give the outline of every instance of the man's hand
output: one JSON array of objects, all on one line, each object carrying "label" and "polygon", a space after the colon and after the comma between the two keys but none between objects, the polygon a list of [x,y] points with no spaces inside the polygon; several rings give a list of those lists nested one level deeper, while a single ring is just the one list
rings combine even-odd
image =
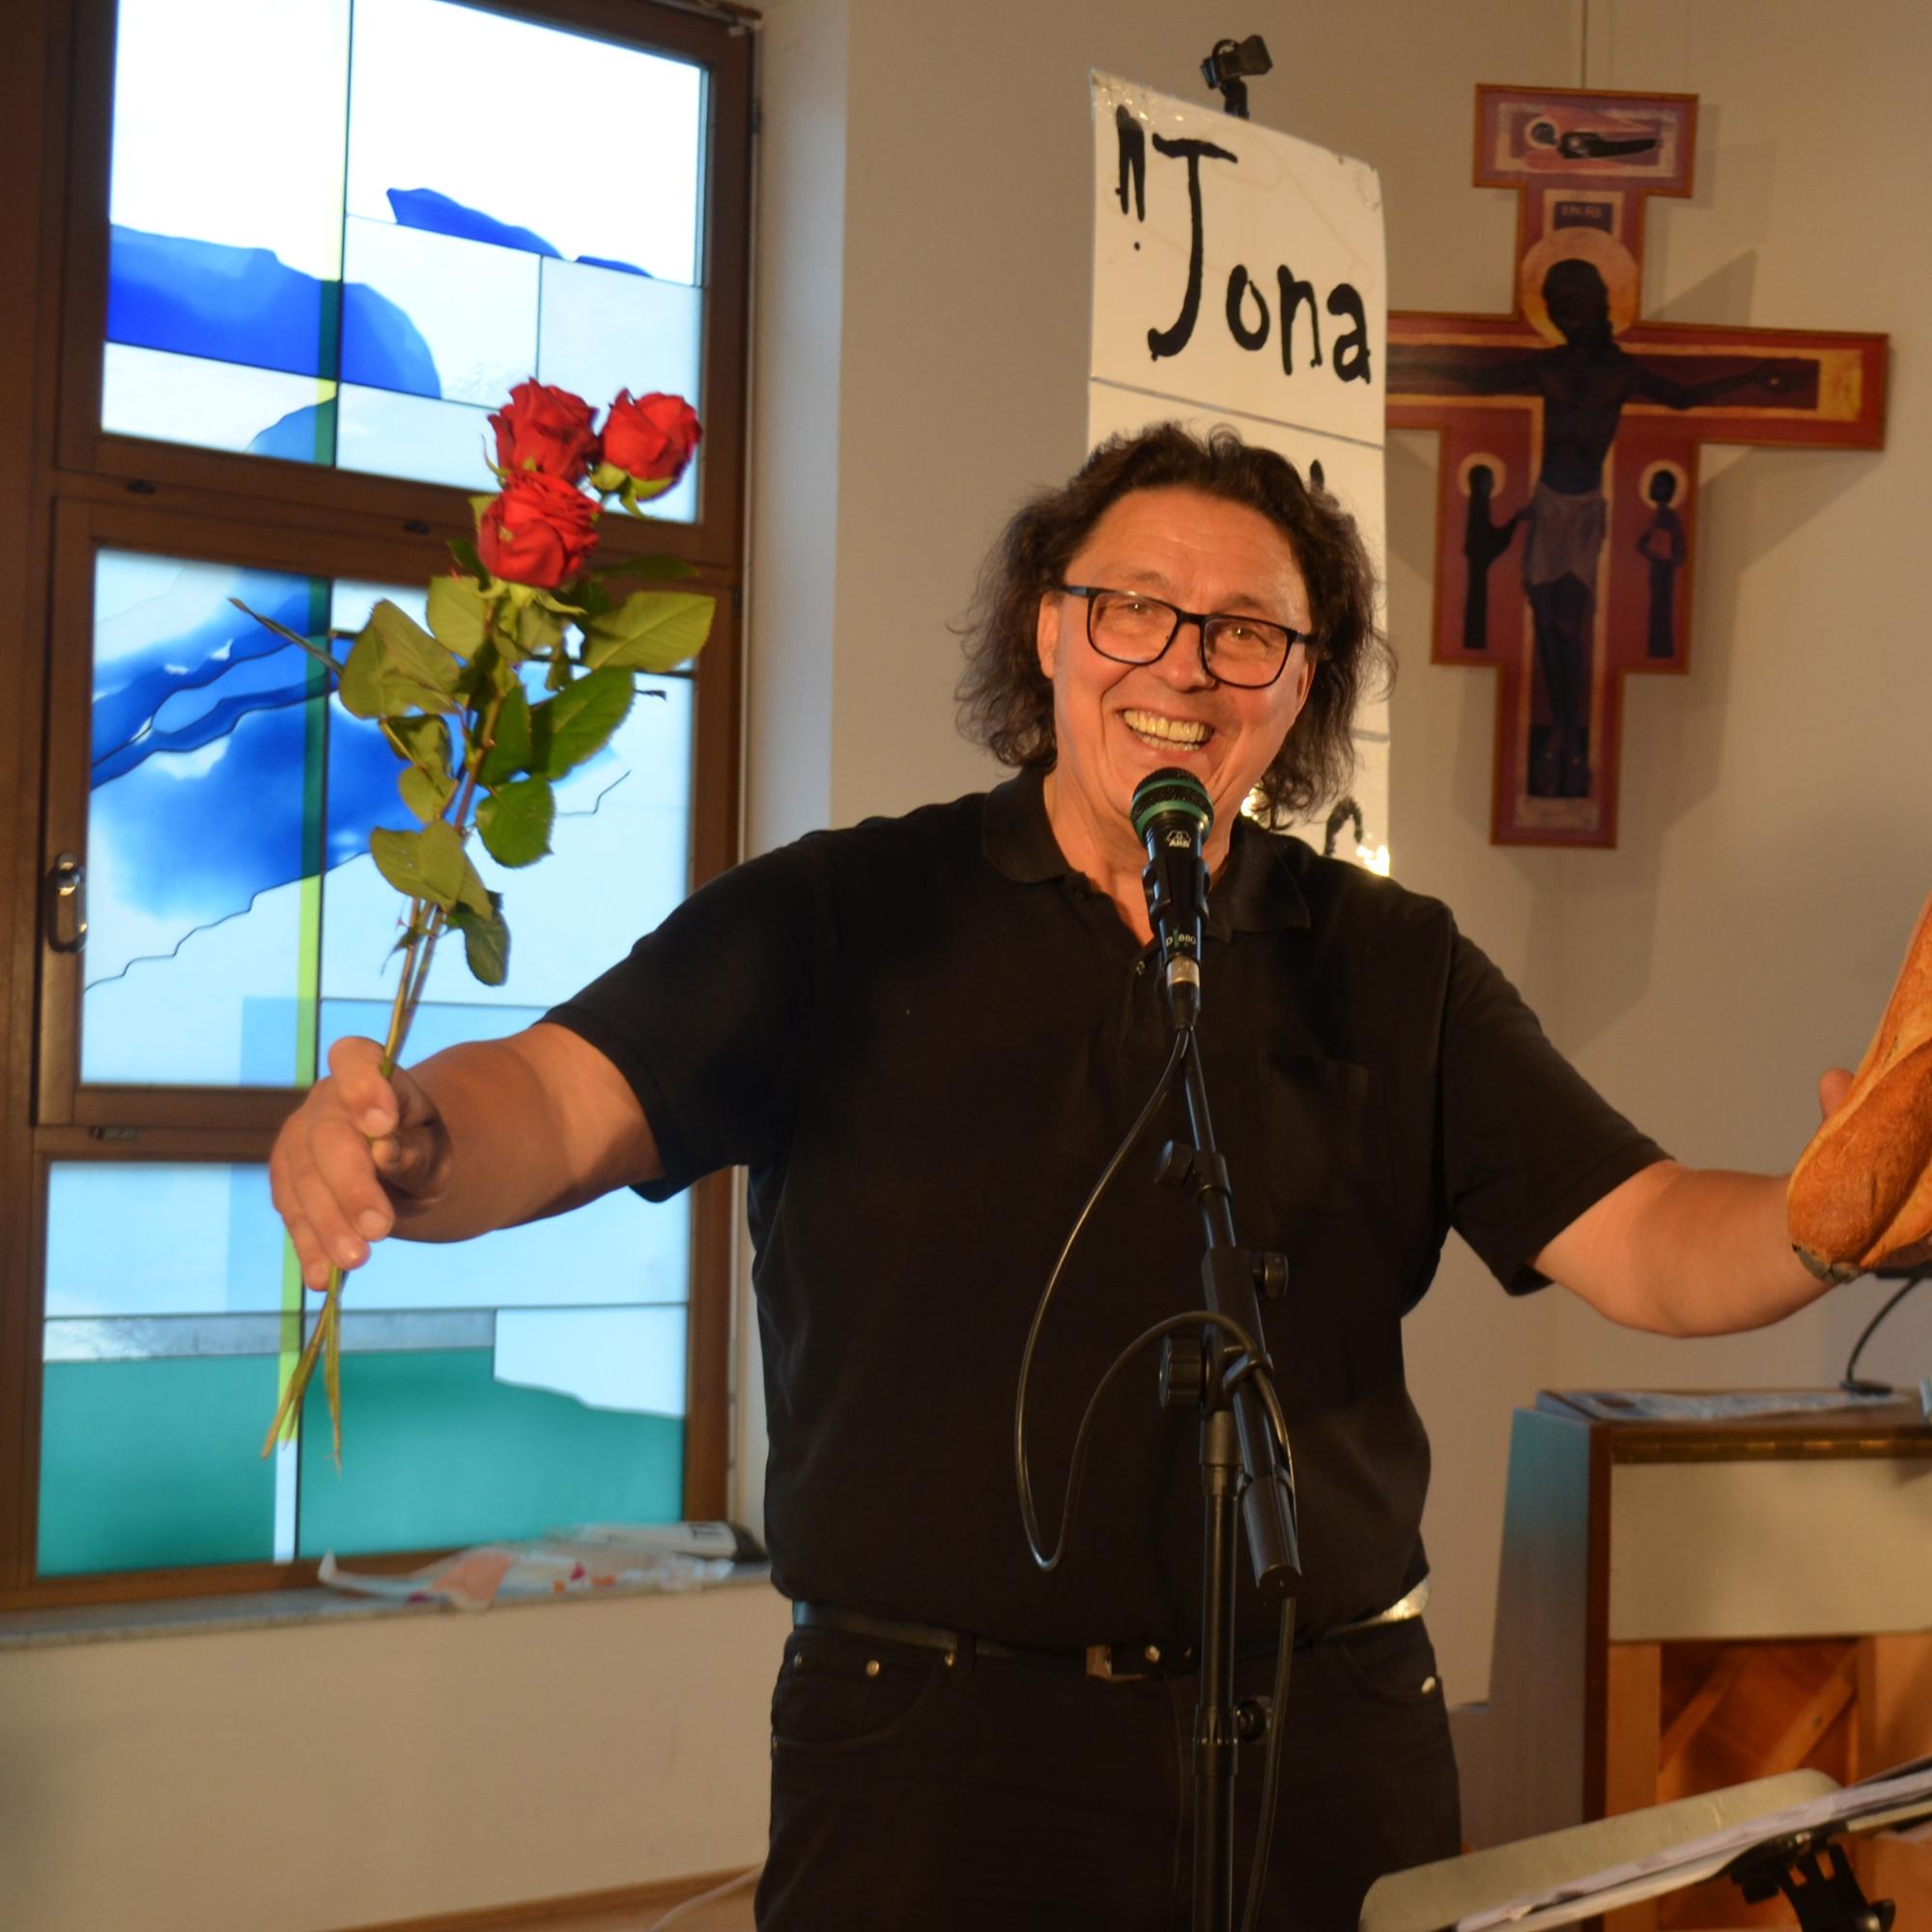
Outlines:
[{"label": "man's hand", "polygon": [[289,1230],[306,1287],[319,1293],[327,1288],[331,1266],[354,1270],[369,1259],[370,1245],[394,1230],[399,1203],[433,1201],[447,1179],[450,1142],[440,1112],[422,1086],[405,1069],[384,1080],[379,1070],[384,1049],[373,1039],[349,1037],[329,1051],[330,1075],[318,1083],[280,1131],[270,1160],[271,1198]]}]

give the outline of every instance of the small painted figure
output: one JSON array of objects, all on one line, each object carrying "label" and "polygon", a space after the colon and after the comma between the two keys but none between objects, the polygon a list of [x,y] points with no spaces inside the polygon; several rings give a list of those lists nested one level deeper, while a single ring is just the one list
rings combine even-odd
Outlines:
[{"label": "small painted figure", "polygon": [[1463,543],[1465,562],[1465,594],[1463,643],[1466,650],[1488,649],[1488,582],[1491,566],[1507,551],[1523,513],[1520,511],[1498,524],[1491,516],[1494,475],[1489,465],[1475,464],[1467,469],[1467,506]]},{"label": "small painted figure", "polygon": [[1659,468],[1651,481],[1647,495],[1656,507],[1652,521],[1637,540],[1636,548],[1649,563],[1649,595],[1647,653],[1651,659],[1669,659],[1677,655],[1674,635],[1674,600],[1676,576],[1686,557],[1686,545],[1682,519],[1671,504],[1677,490],[1677,477],[1669,468]]}]

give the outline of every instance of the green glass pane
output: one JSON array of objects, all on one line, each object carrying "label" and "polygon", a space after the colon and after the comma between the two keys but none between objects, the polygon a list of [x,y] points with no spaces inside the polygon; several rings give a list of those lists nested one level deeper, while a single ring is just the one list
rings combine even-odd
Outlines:
[{"label": "green glass pane", "polygon": [[493,1376],[492,1350],[482,1349],[347,1353],[343,1358],[344,1464],[339,1476],[329,1462],[329,1425],[319,1375],[306,1399],[302,1425],[298,1549],[303,1556],[343,1555],[525,1538],[587,1521],[666,1522],[682,1518],[683,1419],[592,1408],[568,1397],[499,1383]]},{"label": "green glass pane", "polygon": [[38,1573],[44,1577],[269,1559],[273,1552],[275,1468],[258,1453],[275,1397],[277,1365],[273,1356],[49,1362],[44,1368]]}]

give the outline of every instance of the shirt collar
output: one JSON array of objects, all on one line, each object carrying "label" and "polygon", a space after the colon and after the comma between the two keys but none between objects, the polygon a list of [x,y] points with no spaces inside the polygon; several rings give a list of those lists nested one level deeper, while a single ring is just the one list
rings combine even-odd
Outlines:
[{"label": "shirt collar", "polygon": [[[1208,930],[1223,939],[1233,932],[1306,928],[1311,923],[1306,901],[1288,863],[1288,845],[1242,817],[1233,829],[1230,859],[1210,890]],[[982,850],[989,863],[1006,877],[1019,884],[1036,884],[1068,875],[1072,871],[1054,838],[1043,800],[1044,770],[1030,767],[993,788],[987,797],[982,827]]]}]

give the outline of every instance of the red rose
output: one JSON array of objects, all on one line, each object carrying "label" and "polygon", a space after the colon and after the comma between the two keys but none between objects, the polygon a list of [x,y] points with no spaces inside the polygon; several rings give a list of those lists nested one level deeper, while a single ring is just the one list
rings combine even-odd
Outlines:
[{"label": "red rose", "polygon": [[497,458],[499,469],[513,475],[533,471],[576,484],[597,459],[599,441],[592,428],[593,410],[579,397],[560,388],[531,381],[515,385],[508,404],[488,418],[497,433]]},{"label": "red rose", "polygon": [[603,434],[603,461],[639,481],[673,481],[684,471],[702,436],[696,413],[682,397],[655,392],[634,400],[626,388],[612,402]]},{"label": "red rose", "polygon": [[500,494],[485,507],[478,525],[477,551],[485,567],[498,579],[551,590],[579,574],[596,544],[597,505],[575,486],[539,471],[524,471],[513,475]]}]

